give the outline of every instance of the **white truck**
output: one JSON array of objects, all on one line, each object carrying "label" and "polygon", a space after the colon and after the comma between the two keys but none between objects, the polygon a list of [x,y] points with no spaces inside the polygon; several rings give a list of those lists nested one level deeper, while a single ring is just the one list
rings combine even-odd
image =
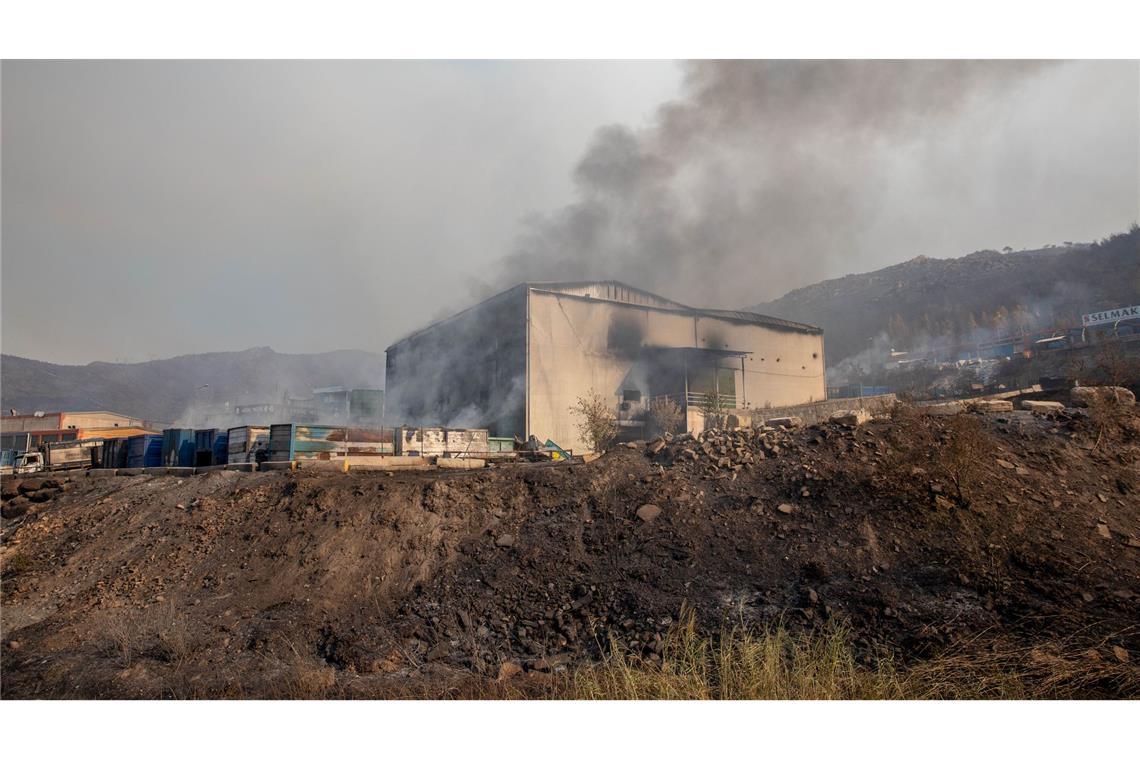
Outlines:
[{"label": "white truck", "polygon": [[102,440],[82,440],[51,443],[41,447],[37,450],[17,453],[10,472],[8,466],[3,469],[2,474],[29,474],[39,472],[90,468],[92,464],[91,449],[102,445]]}]

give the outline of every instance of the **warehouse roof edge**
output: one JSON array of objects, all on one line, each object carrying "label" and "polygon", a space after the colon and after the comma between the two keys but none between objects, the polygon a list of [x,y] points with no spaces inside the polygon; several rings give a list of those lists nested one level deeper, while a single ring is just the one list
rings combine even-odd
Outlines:
[{"label": "warehouse roof edge", "polygon": [[822,327],[740,310],[728,310],[692,307],[637,287],[615,280],[577,280],[573,281],[535,281],[523,282],[499,292],[449,316],[437,320],[406,335],[389,346],[386,350],[392,349],[424,332],[461,316],[476,307],[505,296],[520,289],[524,289],[554,293],[566,297],[584,300],[600,300],[591,295],[571,292],[572,290],[605,287],[615,290],[624,290],[641,297],[647,302],[638,302],[615,298],[600,299],[624,303],[631,306],[652,310],[676,312],[694,316],[707,316],[750,324],[755,324],[813,334],[822,334]]}]

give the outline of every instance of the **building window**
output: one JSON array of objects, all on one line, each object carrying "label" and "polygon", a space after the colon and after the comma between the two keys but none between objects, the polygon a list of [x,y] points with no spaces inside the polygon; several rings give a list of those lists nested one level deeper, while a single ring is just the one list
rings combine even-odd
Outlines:
[{"label": "building window", "polygon": [[640,403],[642,398],[642,394],[640,390],[632,389],[624,389],[622,393],[622,401],[630,403]]}]

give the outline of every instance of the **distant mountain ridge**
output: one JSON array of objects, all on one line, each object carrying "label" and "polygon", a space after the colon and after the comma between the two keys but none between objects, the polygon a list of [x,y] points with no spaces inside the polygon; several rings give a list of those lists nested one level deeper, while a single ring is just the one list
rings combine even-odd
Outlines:
[{"label": "distant mountain ridge", "polygon": [[[1140,228],[1135,227],[1098,243],[1015,252],[982,251],[954,259],[917,258],[872,272],[828,280],[789,292],[779,299],[748,308],[752,311],[824,327],[826,356],[829,367],[868,348],[871,339],[886,334],[897,348],[933,335],[962,334],[1010,319],[1079,320],[1080,313],[1140,303]],[[196,404],[276,402],[287,393],[303,397],[314,387],[341,385],[362,388],[384,387],[385,355],[352,349],[315,354],[282,354],[263,346],[243,351],[195,354],[131,364],[95,362],[85,365],[61,365],[8,355],[0,355],[0,403],[4,411],[109,410],[160,422],[173,422]]]},{"label": "distant mountain ridge", "polygon": [[173,358],[126,364],[95,362],[85,365],[61,365],[8,355],[0,356],[0,403],[6,415],[12,407],[23,413],[60,410],[108,410],[160,422],[174,422],[192,405],[224,402],[251,403],[278,401],[288,392],[295,396],[307,395],[313,387],[340,385],[363,388],[382,388],[384,383],[384,355],[364,351],[346,350],[315,354],[282,354],[265,347],[241,351],[184,355]]},{"label": "distant mountain ridge", "polygon": [[1043,326],[1080,320],[1081,314],[1104,308],[1133,305],[1140,302],[1140,230],[1134,225],[1129,231],[1092,244],[1076,244],[1017,252],[980,251],[959,258],[937,259],[922,256],[872,272],[832,279],[791,291],[780,298],[750,307],[752,311],[824,327],[826,363],[831,366],[866,349],[875,337],[886,334],[895,348],[908,348],[935,336],[967,336],[981,328],[999,330],[1019,322]]}]

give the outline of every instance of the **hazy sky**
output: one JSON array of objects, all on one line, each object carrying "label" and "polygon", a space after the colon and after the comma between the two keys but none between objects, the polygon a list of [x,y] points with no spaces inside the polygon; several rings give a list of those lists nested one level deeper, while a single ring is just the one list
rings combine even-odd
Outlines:
[{"label": "hazy sky", "polygon": [[[681,165],[647,186],[656,200],[675,176],[707,218],[710,195],[726,187],[767,200],[760,207],[734,199],[735,217],[705,219],[683,232],[735,225],[720,262],[750,261],[748,271],[726,268],[711,275],[729,288],[645,275],[672,296],[710,306],[739,307],[818,280],[895,263],[917,255],[956,256],[981,248],[1093,239],[1127,228],[1140,214],[1140,67],[1135,63],[1069,63],[1035,68],[976,94],[955,93],[945,108],[926,93],[904,129],[886,128],[851,140],[843,108],[867,108],[865,93],[832,106],[798,108],[796,90],[761,100],[811,122],[805,130],[769,112],[733,109],[737,75],[668,63],[3,62],[2,75],[2,351],[57,362],[148,358],[265,345],[292,353],[356,347],[380,352],[395,339],[510,279],[520,256],[544,256],[545,248],[519,244],[525,230],[550,229],[586,195],[595,206],[614,192],[607,160],[613,130],[595,138],[599,126],[623,125],[635,152],[671,150],[668,101],[748,120],[749,139],[734,124],[724,150],[704,144],[727,134],[721,124],[687,133]],[[808,235],[815,220],[803,216],[806,171],[819,172],[820,187],[843,190],[845,237]],[[773,243],[794,252],[800,227],[803,245],[827,249],[804,266],[776,266],[773,250],[747,241],[762,238],[772,208],[799,224],[782,229]],[[789,190],[786,214],[771,179],[760,194],[738,175],[765,176],[775,154]],[[620,247],[595,250],[592,272],[622,254]],[[771,71],[761,65],[740,91],[746,99]],[[914,90],[882,88],[887,97],[912,98]],[[699,154],[700,183],[684,161]],[[835,172],[835,155],[859,154]]]}]

